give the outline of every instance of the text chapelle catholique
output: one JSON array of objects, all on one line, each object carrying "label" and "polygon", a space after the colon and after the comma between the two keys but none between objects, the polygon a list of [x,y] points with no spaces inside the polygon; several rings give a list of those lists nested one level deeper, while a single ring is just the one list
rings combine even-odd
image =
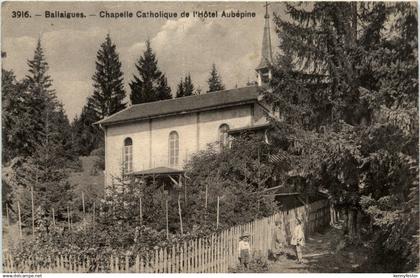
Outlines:
[{"label": "text chapelle catholique", "polygon": [[[247,18],[251,18],[256,17],[256,13],[254,12],[234,10],[228,11],[188,11],[178,12],[156,11],[142,11],[140,10],[135,12],[129,11],[120,11],[116,12],[104,11],[100,11],[97,15],[101,18],[119,19],[130,18],[153,18],[174,19],[180,17],[186,18],[190,17],[207,18],[240,18],[238,19]],[[87,16],[82,12],[58,11],[45,11],[45,18],[65,18],[69,19],[74,18],[84,18]]]}]

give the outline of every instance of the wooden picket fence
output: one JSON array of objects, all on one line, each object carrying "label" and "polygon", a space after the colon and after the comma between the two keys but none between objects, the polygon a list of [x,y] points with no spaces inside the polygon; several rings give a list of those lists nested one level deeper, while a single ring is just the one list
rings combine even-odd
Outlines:
[{"label": "wooden picket fence", "polygon": [[305,206],[278,213],[274,215],[245,224],[232,227],[216,234],[184,242],[171,247],[161,248],[143,256],[138,255],[114,256],[106,259],[107,263],[94,265],[95,258],[85,258],[66,256],[65,255],[53,258],[49,257],[42,265],[35,265],[36,259],[25,261],[17,265],[10,254],[4,252],[3,263],[3,272],[54,272],[58,273],[71,272],[77,272],[84,273],[88,272],[145,273],[225,273],[238,265],[238,244],[240,235],[245,232],[250,233],[250,245],[254,256],[267,257],[272,244],[273,232],[276,220],[282,218],[288,240],[290,240],[290,232],[294,229],[296,216],[302,217],[305,223],[305,233],[309,235],[321,227],[330,224],[330,210],[327,200],[320,200]]}]

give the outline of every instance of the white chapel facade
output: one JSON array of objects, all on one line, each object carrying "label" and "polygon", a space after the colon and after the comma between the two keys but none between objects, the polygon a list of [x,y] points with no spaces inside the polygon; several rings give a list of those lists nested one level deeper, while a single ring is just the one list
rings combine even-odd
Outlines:
[{"label": "white chapel facade", "polygon": [[256,69],[258,85],[232,89],[198,95],[133,105],[98,122],[105,132],[105,185],[111,185],[113,177],[119,177],[122,173],[134,175],[163,174],[173,174],[182,173],[185,164],[195,152],[207,149],[209,144],[214,144],[219,148],[228,144],[228,134],[233,131],[265,128],[268,123],[265,115],[271,112],[267,105],[261,102],[259,97],[261,89],[272,76],[268,66],[272,61],[271,42],[270,35],[268,11],[266,10],[262,48],[261,61]]}]

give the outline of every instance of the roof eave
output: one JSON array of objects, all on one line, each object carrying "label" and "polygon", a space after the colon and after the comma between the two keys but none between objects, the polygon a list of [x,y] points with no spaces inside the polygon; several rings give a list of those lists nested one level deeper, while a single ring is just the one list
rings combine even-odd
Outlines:
[{"label": "roof eave", "polygon": [[201,108],[183,111],[155,115],[151,116],[135,118],[131,119],[115,121],[111,122],[107,122],[106,119],[101,120],[95,123],[104,126],[116,125],[124,123],[130,123],[134,122],[147,120],[152,119],[167,117],[183,114],[187,114],[218,109],[242,105],[250,104],[258,102],[257,98],[249,100],[226,104],[222,105],[210,106],[205,108]]}]

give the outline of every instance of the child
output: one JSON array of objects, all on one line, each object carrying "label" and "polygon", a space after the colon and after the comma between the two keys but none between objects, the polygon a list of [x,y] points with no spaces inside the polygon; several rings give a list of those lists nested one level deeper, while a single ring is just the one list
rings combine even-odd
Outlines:
[{"label": "child", "polygon": [[296,219],[297,223],[295,227],[292,235],[291,244],[296,246],[296,253],[298,261],[298,263],[303,263],[302,252],[302,246],[306,245],[305,244],[305,238],[302,220],[299,218]]},{"label": "child", "polygon": [[240,261],[241,266],[244,266],[247,270],[249,263],[251,254],[251,250],[249,240],[249,234],[245,233],[240,237],[240,239],[238,249],[239,263]]}]

